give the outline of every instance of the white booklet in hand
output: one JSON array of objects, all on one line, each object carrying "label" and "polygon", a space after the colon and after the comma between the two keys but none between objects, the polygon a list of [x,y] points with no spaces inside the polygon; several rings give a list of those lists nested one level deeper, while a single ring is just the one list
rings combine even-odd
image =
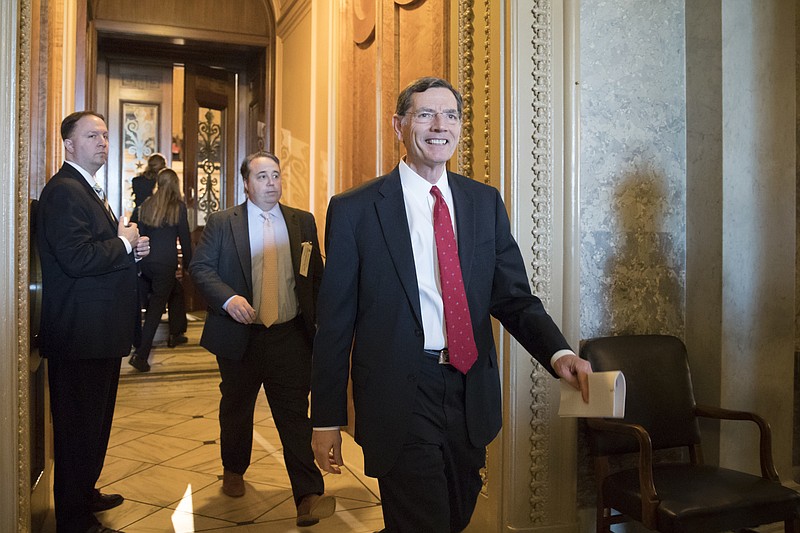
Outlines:
[{"label": "white booklet in hand", "polygon": [[584,403],[580,391],[567,384],[564,380],[560,380],[560,398],[559,415],[565,417],[619,418],[624,417],[626,391],[625,376],[619,371],[607,371],[605,372],[595,372],[588,375],[589,393],[589,403]]}]

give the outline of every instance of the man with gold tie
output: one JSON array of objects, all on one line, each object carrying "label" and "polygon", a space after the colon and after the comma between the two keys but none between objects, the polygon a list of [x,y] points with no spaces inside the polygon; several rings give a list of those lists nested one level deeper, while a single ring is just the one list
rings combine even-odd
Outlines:
[{"label": "man with gold tie", "polygon": [[282,189],[280,161],[269,152],[256,152],[245,159],[240,168],[247,200],[242,204],[210,216],[190,266],[193,281],[208,302],[208,312],[200,344],[216,355],[221,377],[220,423],[223,470],[223,493],[230,497],[242,497],[246,491],[243,476],[250,463],[253,435],[253,415],[258,393],[263,386],[283,448],[283,455],[297,509],[297,526],[310,526],[335,511],[335,498],[324,494],[323,478],[315,465],[310,443],[312,431],[308,415],[312,344],[316,325],[316,300],[323,269],[313,214],[280,204]]}]

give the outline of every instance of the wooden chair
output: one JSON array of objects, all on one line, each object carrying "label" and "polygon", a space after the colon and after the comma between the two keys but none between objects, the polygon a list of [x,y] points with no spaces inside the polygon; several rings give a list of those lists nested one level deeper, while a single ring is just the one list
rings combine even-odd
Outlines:
[{"label": "wooden chair", "polygon": [[[590,361],[594,370],[621,370],[625,376],[627,388],[625,419],[587,419],[590,454],[594,457],[597,483],[597,532],[609,532],[612,524],[633,520],[639,521],[648,529],[665,533],[708,533],[734,530],[783,521],[786,532],[800,533],[800,494],[780,484],[772,459],[770,427],[762,418],[753,413],[696,405],[694,398],[686,350],[682,340],[672,336],[642,335],[598,338],[586,341],[580,355]],[[761,476],[703,464],[698,417],[753,421],[760,429],[760,456]],[[688,447],[689,462],[653,463],[653,450]],[[636,467],[610,472],[609,456],[636,453]],[[612,508],[621,514],[612,514]]]}]

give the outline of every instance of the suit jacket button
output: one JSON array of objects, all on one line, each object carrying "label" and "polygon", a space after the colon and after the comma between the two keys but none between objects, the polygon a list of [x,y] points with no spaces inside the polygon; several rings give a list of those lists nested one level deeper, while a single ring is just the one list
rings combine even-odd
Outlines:
[{"label": "suit jacket button", "polygon": [[415,335],[415,336],[420,337],[423,335],[423,331],[418,329],[414,331]]},{"label": "suit jacket button", "polygon": [[412,382],[416,382],[417,376],[412,374],[408,376],[408,381],[414,383]]}]

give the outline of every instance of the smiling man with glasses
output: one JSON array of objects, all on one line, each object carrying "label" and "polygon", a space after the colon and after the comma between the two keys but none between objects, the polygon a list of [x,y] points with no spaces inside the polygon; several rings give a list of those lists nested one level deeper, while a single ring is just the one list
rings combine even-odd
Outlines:
[{"label": "smiling man with glasses", "polygon": [[340,473],[343,464],[339,427],[347,424],[348,376],[352,376],[356,440],[363,448],[365,474],[378,478],[386,532],[458,532],[468,526],[482,485],[480,471],[485,461],[485,447],[500,430],[502,417],[500,379],[490,316],[496,317],[547,370],[582,390],[587,400],[589,363],[576,357],[538,298],[532,295],[520,251],[512,236],[505,208],[497,189],[446,170],[461,137],[462,96],[445,80],[430,77],[417,80],[400,93],[391,125],[407,151],[393,172],[330,199],[326,232],[327,262],[319,295],[312,378],[312,445],[319,467],[330,473]]}]

